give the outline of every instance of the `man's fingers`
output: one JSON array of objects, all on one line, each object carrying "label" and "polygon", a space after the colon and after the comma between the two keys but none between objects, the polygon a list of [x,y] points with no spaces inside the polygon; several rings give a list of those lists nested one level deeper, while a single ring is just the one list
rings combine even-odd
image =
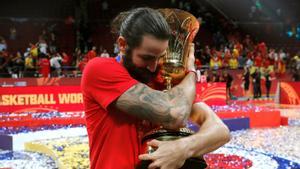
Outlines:
[{"label": "man's fingers", "polygon": [[141,154],[140,156],[139,154],[139,159],[142,160],[153,160],[153,156],[150,154]]},{"label": "man's fingers", "polygon": [[155,169],[160,168],[160,166],[158,162],[159,161],[153,161],[148,167],[148,169]]},{"label": "man's fingers", "polygon": [[[153,153],[151,154],[143,154],[139,155],[139,159],[142,160],[154,160],[154,158]],[[147,145],[153,147],[160,147],[158,146],[162,143],[159,141],[154,139],[149,142],[147,142]]]},{"label": "man's fingers", "polygon": [[189,43],[189,56],[194,55],[194,50],[195,52],[194,45],[195,47],[194,43]]},{"label": "man's fingers", "polygon": [[150,146],[155,147],[159,147],[159,146],[161,142],[157,140],[154,139],[149,142],[147,142],[147,145]]}]

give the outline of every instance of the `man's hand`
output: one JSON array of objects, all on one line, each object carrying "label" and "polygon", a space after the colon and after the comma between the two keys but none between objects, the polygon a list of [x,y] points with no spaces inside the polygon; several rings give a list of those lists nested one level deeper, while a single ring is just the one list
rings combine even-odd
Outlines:
[{"label": "man's hand", "polygon": [[195,50],[194,47],[194,43],[190,43],[189,46],[189,54],[187,62],[187,66],[186,68],[187,70],[191,70],[195,71],[196,70],[195,67],[195,58],[194,54]]},{"label": "man's hand", "polygon": [[190,155],[188,151],[186,143],[182,141],[184,140],[178,139],[180,140],[167,141],[163,141],[153,140],[147,143],[147,145],[158,149],[152,153],[150,154],[143,154],[139,156],[140,161],[141,160],[148,160],[152,161],[148,167],[148,169],[158,169],[156,168],[165,169],[177,169],[183,166],[184,163],[186,159],[190,157]]}]

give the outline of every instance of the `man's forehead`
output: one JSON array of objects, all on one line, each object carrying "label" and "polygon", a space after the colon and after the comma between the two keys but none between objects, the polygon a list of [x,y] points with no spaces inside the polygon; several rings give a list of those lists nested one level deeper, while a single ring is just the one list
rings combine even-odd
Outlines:
[{"label": "man's forehead", "polygon": [[144,50],[149,52],[149,51],[157,54],[161,54],[165,52],[168,47],[168,40],[163,40],[156,38],[155,37],[150,35],[145,35],[147,36],[143,36],[143,39],[141,43],[140,48]]}]

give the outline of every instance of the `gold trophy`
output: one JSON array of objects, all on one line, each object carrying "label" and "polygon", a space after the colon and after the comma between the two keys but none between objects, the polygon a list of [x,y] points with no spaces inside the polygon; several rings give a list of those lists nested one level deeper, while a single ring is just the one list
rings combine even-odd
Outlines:
[{"label": "gold trophy", "polygon": [[181,79],[185,76],[186,67],[186,63],[188,58],[189,50],[189,45],[193,40],[197,33],[199,29],[199,23],[197,19],[191,14],[185,11],[177,9],[171,9],[165,8],[167,9],[159,9],[160,12],[164,17],[168,23],[172,32],[171,37],[169,40],[169,46],[167,50],[167,55],[163,59],[163,71],[165,75],[164,78],[166,82],[166,86],[167,90],[171,89],[172,82],[173,80],[177,81]]},{"label": "gold trophy", "polygon": [[[191,14],[185,11],[177,9],[171,9],[168,8],[164,9],[158,9],[160,13],[164,16],[170,27],[172,32],[171,38],[169,40],[169,46],[167,50],[167,55],[163,59],[162,70],[165,82],[166,90],[170,90],[174,81],[179,81],[184,78],[186,71],[186,63],[188,58],[189,50],[189,45],[193,40],[199,29],[200,24],[196,18]],[[142,140],[142,144],[143,150],[147,153],[152,153],[156,149],[146,144],[149,140],[155,139],[163,141],[173,140],[188,136],[195,132],[187,127],[186,127],[175,130],[164,129],[163,127],[159,127],[145,134]],[[206,168],[206,164],[202,157],[200,158],[193,158],[187,159],[185,163],[181,169],[197,169]],[[146,168],[151,163],[148,161],[142,161],[142,168]]]}]

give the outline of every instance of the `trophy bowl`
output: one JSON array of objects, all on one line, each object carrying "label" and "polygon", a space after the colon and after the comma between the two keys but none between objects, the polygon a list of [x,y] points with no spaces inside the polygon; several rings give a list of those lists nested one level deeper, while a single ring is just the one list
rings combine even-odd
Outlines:
[{"label": "trophy bowl", "polygon": [[[193,40],[197,33],[199,29],[199,23],[197,19],[191,14],[183,10],[166,8],[167,9],[157,9],[163,16],[169,24],[172,33],[169,42],[169,46],[167,50],[167,53],[163,59],[162,64],[162,69],[165,82],[167,90],[171,90],[172,83],[180,81],[184,78],[186,70],[186,63],[188,58],[189,50],[189,45]],[[160,127],[152,130],[144,135],[142,139],[142,152],[147,153],[153,153],[156,149],[147,145],[147,141],[148,142],[154,139],[162,141],[167,141],[174,140],[194,134],[192,130],[186,127],[175,130],[171,130]],[[202,157],[197,158],[191,158],[187,159],[181,169],[199,169],[207,167],[206,163]],[[138,168],[142,169],[146,169],[151,162],[152,161],[142,161],[140,166]],[[176,147],[173,148],[176,149]]]},{"label": "trophy bowl", "polygon": [[[172,79],[171,81],[177,82],[184,78],[186,70],[186,63],[188,58],[189,50],[189,45],[194,39],[199,29],[200,25],[199,21],[191,14],[188,12],[178,9],[165,8],[163,9],[158,9],[163,16],[166,20],[171,30],[171,36],[169,40],[169,46],[167,50],[167,53],[163,59],[163,64],[162,69],[164,74]],[[168,85],[172,84],[166,84],[168,89]]]}]

